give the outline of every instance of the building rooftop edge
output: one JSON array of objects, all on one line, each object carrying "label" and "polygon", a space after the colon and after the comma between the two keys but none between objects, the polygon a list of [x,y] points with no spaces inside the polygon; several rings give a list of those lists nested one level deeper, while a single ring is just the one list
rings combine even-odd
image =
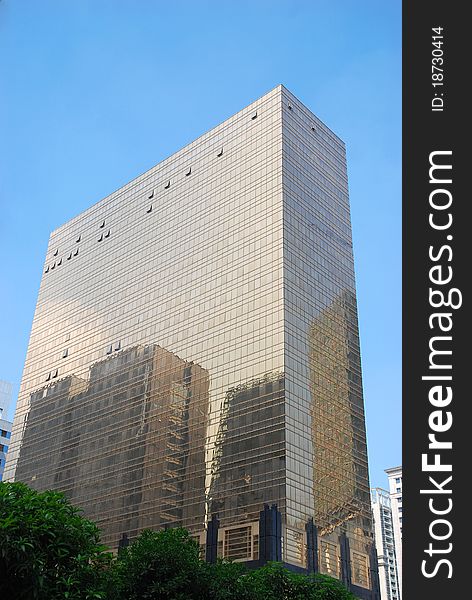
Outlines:
[{"label": "building rooftop edge", "polygon": [[389,468],[384,470],[384,472],[388,474],[397,472],[402,471],[402,467],[400,464],[400,466]]},{"label": "building rooftop edge", "polygon": [[178,154],[192,144],[199,141],[200,139],[214,131],[227,121],[239,113],[245,110],[255,103],[275,92],[283,89],[291,93],[282,84],[278,84],[234,113],[225,118],[225,119],[209,129],[201,133],[201,134],[162,159],[149,168],[142,172],[125,183],[116,188],[108,194],[92,204],[84,210],[64,222],[50,232],[50,237],[66,225],[84,213],[124,187],[131,184],[163,163]]},{"label": "building rooftop edge", "polygon": [[65,226],[70,223],[95,206],[99,204],[126,186],[131,185],[136,181],[159,166],[186,149],[187,147],[216,130],[227,121],[233,117],[246,110],[252,105],[262,100],[266,97],[277,92],[286,94],[298,101],[307,111],[323,124],[323,125],[336,139],[345,150],[345,142],[330,128],[326,124],[321,118],[317,116],[283,84],[279,83],[266,92],[223,120],[201,134],[162,159],[149,168],[113,190],[109,193],[90,205],[85,209],[81,211],[62,223],[57,227],[50,231],[49,239]]}]

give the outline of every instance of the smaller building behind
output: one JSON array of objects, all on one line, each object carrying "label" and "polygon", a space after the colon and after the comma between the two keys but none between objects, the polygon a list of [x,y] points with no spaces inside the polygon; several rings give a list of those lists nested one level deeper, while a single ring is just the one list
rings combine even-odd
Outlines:
[{"label": "smaller building behind", "polygon": [[8,450],[10,443],[12,424],[8,419],[8,412],[11,404],[12,390],[12,384],[6,381],[0,380],[0,481],[2,481],[6,460]]},{"label": "smaller building behind", "polygon": [[0,418],[0,481],[2,481],[5,464],[11,436],[12,422],[5,420]]},{"label": "smaller building behind", "polygon": [[400,585],[399,587],[394,533],[392,519],[392,513],[390,496],[389,492],[380,488],[376,488],[371,491],[372,507],[376,545],[378,561],[381,600],[401,600]]},{"label": "smaller building behind", "polygon": [[395,540],[395,549],[397,560],[399,585],[402,590],[402,506],[402,466],[397,467],[391,468],[385,470],[389,480],[389,486],[392,514],[392,521]]}]

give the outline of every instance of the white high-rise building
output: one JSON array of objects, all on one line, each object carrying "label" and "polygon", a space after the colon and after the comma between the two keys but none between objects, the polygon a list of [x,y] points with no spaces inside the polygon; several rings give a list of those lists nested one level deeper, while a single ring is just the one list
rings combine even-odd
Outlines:
[{"label": "white high-rise building", "polygon": [[9,382],[0,379],[0,419],[8,419],[9,411],[11,403],[12,395],[12,384]]},{"label": "white high-rise building", "polygon": [[391,500],[389,492],[380,488],[375,488],[371,492],[373,519],[374,517],[374,528],[378,561],[379,576],[381,600],[400,600],[401,596],[401,590],[398,579],[398,573],[395,546],[395,540],[392,515]]},{"label": "white high-rise building", "polygon": [[11,404],[12,388],[12,384],[6,381],[0,380],[0,482],[3,478],[3,474],[6,462],[6,458],[10,443],[12,424],[7,417],[10,404]]},{"label": "white high-rise building", "polygon": [[395,541],[395,551],[397,559],[398,575],[400,590],[402,589],[402,466],[391,468],[385,470],[389,480],[389,489],[391,501],[393,530]]}]

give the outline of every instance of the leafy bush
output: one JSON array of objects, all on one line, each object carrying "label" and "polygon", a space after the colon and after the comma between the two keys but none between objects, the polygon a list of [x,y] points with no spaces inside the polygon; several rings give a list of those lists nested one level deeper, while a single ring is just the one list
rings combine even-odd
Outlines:
[{"label": "leafy bush", "polygon": [[317,574],[308,576],[304,574],[292,572],[279,563],[269,563],[264,566],[248,573],[243,582],[250,600],[355,600],[354,596],[337,580],[327,576]]},{"label": "leafy bush", "polygon": [[0,597],[18,600],[90,600],[94,599],[123,600],[355,600],[354,596],[337,580],[320,574],[310,576],[292,572],[279,563],[271,563],[249,572],[243,564],[220,560],[215,564],[208,564],[201,558],[199,544],[183,529],[169,529],[156,532],[145,530],[129,547],[124,549],[115,557],[100,544],[99,530],[95,524],[82,516],[79,509],[71,506],[63,494],[50,491],[39,493],[20,483],[0,483]]},{"label": "leafy bush", "polygon": [[5,598],[44,600],[67,599],[96,599],[105,598],[106,572],[112,557],[100,543],[99,530],[94,523],[82,517],[79,510],[69,504],[63,494],[49,491],[39,493],[20,483],[2,483],[0,485],[0,597]]},{"label": "leafy bush", "polygon": [[141,533],[134,543],[121,551],[115,565],[113,579],[116,592],[115,598],[122,600],[144,600],[153,599],[184,600],[196,598],[204,598],[208,596],[208,587],[207,574],[199,555],[199,544],[191,539],[187,530],[175,528],[157,532],[147,530]]}]

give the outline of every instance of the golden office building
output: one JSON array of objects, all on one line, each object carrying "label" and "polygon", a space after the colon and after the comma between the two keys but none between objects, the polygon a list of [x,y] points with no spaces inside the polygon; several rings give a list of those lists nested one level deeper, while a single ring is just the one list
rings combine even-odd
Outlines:
[{"label": "golden office building", "polygon": [[5,475],[36,487],[62,490],[102,527],[105,542],[115,549],[123,533],[131,538],[145,527],[185,526],[204,543],[206,526],[213,513],[220,519],[218,554],[247,562],[258,558],[259,513],[265,504],[276,504],[282,515],[283,561],[302,569],[306,564],[306,522],[312,517],[317,527],[318,569],[346,581],[360,597],[371,598],[373,572],[372,535],[358,330],[345,151],[344,143],[286,89],[282,85],[51,233],[28,350]]}]

